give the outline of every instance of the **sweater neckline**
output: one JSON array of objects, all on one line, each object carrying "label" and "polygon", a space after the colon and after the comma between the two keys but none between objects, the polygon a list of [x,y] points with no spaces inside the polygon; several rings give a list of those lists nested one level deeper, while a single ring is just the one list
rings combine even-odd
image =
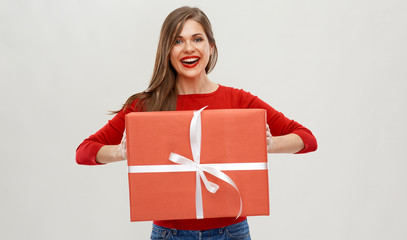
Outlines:
[{"label": "sweater neckline", "polygon": [[223,87],[222,85],[218,84],[218,88],[214,91],[210,93],[194,94],[188,94],[178,95],[178,98],[189,98],[194,97],[192,98],[201,97],[206,97],[214,95],[219,93]]}]

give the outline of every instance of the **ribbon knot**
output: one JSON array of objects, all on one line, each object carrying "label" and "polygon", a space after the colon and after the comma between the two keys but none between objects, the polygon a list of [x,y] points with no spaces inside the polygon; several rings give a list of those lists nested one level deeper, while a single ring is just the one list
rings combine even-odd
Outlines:
[{"label": "ribbon knot", "polygon": [[212,167],[207,167],[197,163],[193,161],[178,154],[172,153],[171,152],[169,159],[174,162],[183,165],[193,165],[196,169],[196,171],[200,178],[203,182],[206,188],[209,192],[214,193],[219,189],[219,185],[209,181],[206,177],[204,171],[209,172],[213,172],[217,171],[222,172]]},{"label": "ribbon knot", "polygon": [[170,153],[169,160],[175,163],[183,165],[193,165],[196,169],[196,211],[197,219],[204,219],[203,212],[202,194],[201,185],[201,178],[208,192],[215,193],[219,189],[219,185],[209,181],[204,173],[206,172],[220,179],[233,186],[239,194],[240,202],[240,207],[239,212],[236,218],[240,217],[242,210],[242,199],[239,191],[236,185],[231,178],[221,171],[214,167],[206,166],[200,164],[201,142],[201,113],[207,106],[197,111],[194,111],[194,115],[191,121],[190,128],[190,144],[193,158],[193,162],[192,160],[175,153]]}]

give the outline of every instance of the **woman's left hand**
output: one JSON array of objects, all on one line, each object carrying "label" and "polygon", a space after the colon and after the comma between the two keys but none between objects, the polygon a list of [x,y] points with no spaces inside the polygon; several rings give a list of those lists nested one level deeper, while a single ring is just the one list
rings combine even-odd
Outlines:
[{"label": "woman's left hand", "polygon": [[271,149],[273,144],[273,140],[272,136],[270,132],[270,129],[268,124],[266,124],[266,132],[267,148],[267,152],[270,152],[270,148]]}]

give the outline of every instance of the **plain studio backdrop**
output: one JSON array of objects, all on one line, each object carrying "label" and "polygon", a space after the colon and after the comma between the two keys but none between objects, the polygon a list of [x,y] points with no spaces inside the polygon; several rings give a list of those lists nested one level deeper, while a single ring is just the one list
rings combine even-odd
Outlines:
[{"label": "plain studio backdrop", "polygon": [[160,28],[165,17],[174,9],[184,5],[201,7],[212,22],[219,51],[219,62],[209,78],[223,85],[246,89],[280,111],[311,129],[319,142],[318,152],[303,155],[269,154],[271,216],[248,217],[253,239],[293,240],[298,239],[378,239],[407,239],[407,165],[405,151],[406,140],[407,38],[407,4],[406,0],[280,1],[166,1],[32,0],[1,0],[0,5],[0,101],[1,108],[0,239],[148,239],[151,231],[151,222],[130,222],[126,162],[101,166],[80,166],[75,163],[75,150],[82,140],[98,130],[112,117],[107,111],[119,109],[129,95],[146,89],[152,73]]}]

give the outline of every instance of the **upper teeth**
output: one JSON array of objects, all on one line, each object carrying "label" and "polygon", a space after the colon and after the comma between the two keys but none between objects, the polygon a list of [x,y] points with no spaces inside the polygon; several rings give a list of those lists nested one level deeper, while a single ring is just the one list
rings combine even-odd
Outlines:
[{"label": "upper teeth", "polygon": [[188,58],[190,59],[185,59],[182,61],[187,62],[193,62],[198,60],[200,58]]}]

